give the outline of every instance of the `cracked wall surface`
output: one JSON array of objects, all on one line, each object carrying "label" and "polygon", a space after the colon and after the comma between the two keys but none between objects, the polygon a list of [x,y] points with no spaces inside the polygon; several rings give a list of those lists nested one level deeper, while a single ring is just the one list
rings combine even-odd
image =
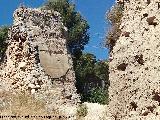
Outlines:
[{"label": "cracked wall surface", "polygon": [[[160,1],[156,0],[119,0],[118,3],[124,5],[124,11],[122,21],[120,26],[122,33],[115,45],[112,52],[110,54],[109,73],[110,85],[109,90],[110,100],[107,114],[108,116],[107,120],[159,120],[160,118],[160,58]],[[126,37],[122,34],[127,32],[129,33]]]},{"label": "cracked wall surface", "polygon": [[55,11],[50,11],[38,9],[34,9],[21,7],[14,11],[14,22],[12,26],[9,31],[8,38],[8,47],[6,53],[6,60],[3,64],[0,70],[0,89],[4,90],[17,91],[27,91],[34,95],[38,98],[44,99],[47,103],[50,108],[64,104],[77,104],[79,101],[79,97],[76,92],[75,81],[75,75],[73,69],[72,60],[71,56],[68,52],[66,45],[66,40],[65,36],[67,29],[62,25],[61,18],[59,13]]}]

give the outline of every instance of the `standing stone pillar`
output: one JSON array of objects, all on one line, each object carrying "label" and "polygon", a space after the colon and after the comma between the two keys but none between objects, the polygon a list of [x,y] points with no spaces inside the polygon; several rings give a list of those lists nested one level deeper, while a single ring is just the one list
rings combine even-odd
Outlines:
[{"label": "standing stone pillar", "polygon": [[110,99],[108,111],[107,113],[111,120],[159,120],[160,110],[160,4],[158,0],[124,0],[124,11],[122,21],[120,26],[122,31],[121,35],[117,41],[115,47],[114,45],[113,50],[110,54],[109,73],[110,84],[109,91]]},{"label": "standing stone pillar", "polygon": [[56,106],[61,107],[59,106],[67,104],[74,105],[79,102],[79,97],[76,92],[75,81],[75,74],[73,70],[73,65],[71,56],[67,49],[66,42],[66,38],[65,34],[67,29],[62,23],[61,18],[59,13],[55,11],[50,11],[38,9],[34,9],[21,7],[14,11],[14,22],[12,26],[9,31],[8,40],[8,47],[6,53],[7,58],[6,59],[5,67],[0,70],[0,85],[3,85],[2,89],[10,90],[14,92],[15,91],[24,91],[29,92],[36,97],[44,100],[52,110]]}]

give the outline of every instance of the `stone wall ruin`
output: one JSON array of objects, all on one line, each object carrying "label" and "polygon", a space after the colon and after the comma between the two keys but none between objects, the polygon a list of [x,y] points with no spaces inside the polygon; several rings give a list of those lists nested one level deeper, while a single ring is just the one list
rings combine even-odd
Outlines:
[{"label": "stone wall ruin", "polygon": [[32,94],[38,98],[45,99],[51,108],[55,105],[68,104],[77,104],[79,101],[79,97],[76,92],[75,83],[75,75],[73,69],[72,60],[71,56],[68,52],[66,45],[66,38],[65,34],[67,29],[62,25],[60,14],[55,11],[50,11],[38,9],[34,9],[21,7],[14,12],[14,22],[12,26],[9,31],[8,38],[8,47],[6,53],[6,61],[0,66],[4,66],[0,70],[0,89],[14,91],[28,91]]},{"label": "stone wall ruin", "polygon": [[[160,2],[157,0],[124,0],[124,11],[122,21],[120,26],[122,33],[113,49],[110,55],[109,72],[110,86],[109,91],[110,99],[109,106],[107,114],[109,118],[106,120],[159,120],[160,118],[160,58],[160,14],[160,6],[159,8]],[[123,35],[124,32],[128,32],[128,35]]]}]

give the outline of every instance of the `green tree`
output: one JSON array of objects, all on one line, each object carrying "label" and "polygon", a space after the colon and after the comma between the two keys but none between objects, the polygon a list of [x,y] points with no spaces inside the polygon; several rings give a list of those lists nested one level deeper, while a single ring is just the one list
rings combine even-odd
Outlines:
[{"label": "green tree", "polygon": [[83,77],[83,80],[87,75],[88,74],[93,74],[94,70],[93,67],[94,69],[94,64],[96,63],[96,59],[94,55],[89,53],[85,54],[84,54],[78,59],[80,60],[77,60],[76,66],[75,70],[79,77]]},{"label": "green tree", "polygon": [[8,36],[8,27],[5,26],[1,27],[0,28],[0,62],[4,56],[7,46],[6,40]]},{"label": "green tree", "polygon": [[89,75],[93,75],[94,70],[93,70],[95,62],[96,64],[96,59],[94,55],[92,54],[86,53],[88,54],[83,54],[77,61],[76,59],[76,64],[75,62],[74,66],[76,77],[76,85],[77,89],[80,94],[82,93],[82,98],[83,96],[85,84],[87,82],[87,78],[91,76]]},{"label": "green tree", "polygon": [[78,92],[81,96],[81,100],[82,102],[86,101],[91,102],[97,102],[103,104],[107,103],[108,95],[108,88],[109,84],[108,75],[108,62],[106,61],[96,61],[96,57],[92,54],[88,53],[84,53],[76,62],[75,68],[76,78],[76,85]]},{"label": "green tree", "polygon": [[102,60],[104,61],[98,61],[95,63],[94,70],[95,75],[99,78],[99,79],[104,81],[106,86],[104,87],[108,88],[110,84],[109,81],[109,70],[108,61],[106,60]]},{"label": "green tree", "polygon": [[89,26],[86,20],[82,17],[80,13],[75,10],[75,5],[69,2],[69,0],[48,0],[46,4],[45,5],[45,9],[47,9],[57,11],[60,13],[64,24],[68,29],[68,36],[67,43],[70,51],[73,56],[74,54],[74,57],[79,57],[82,53],[83,48],[84,50],[84,45],[86,45],[87,44],[89,40],[89,36],[88,32]]}]

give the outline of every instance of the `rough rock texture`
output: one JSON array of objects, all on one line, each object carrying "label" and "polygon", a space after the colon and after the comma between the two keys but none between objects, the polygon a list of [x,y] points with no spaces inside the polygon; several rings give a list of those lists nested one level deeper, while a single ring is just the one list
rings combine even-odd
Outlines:
[{"label": "rough rock texture", "polygon": [[60,14],[57,12],[21,7],[14,12],[14,22],[12,26],[9,31],[8,43],[9,43],[6,53],[7,56],[6,61],[2,66],[3,66],[0,71],[0,88],[13,91],[28,91],[35,95],[38,98],[44,99],[47,103],[50,108],[52,109],[54,105],[58,106],[62,104],[75,104],[79,101],[79,97],[76,93],[75,82],[75,77],[72,64],[72,60],[70,55],[67,50],[65,34],[67,29],[62,25]]},{"label": "rough rock texture", "polygon": [[120,0],[123,1],[119,4],[124,4],[124,16],[122,20],[121,26],[122,34],[125,32],[131,33],[127,36],[121,35],[119,39],[113,49],[110,55],[110,62],[109,66],[110,76],[110,86],[109,91],[110,99],[108,111],[107,113],[109,118],[107,119],[116,120],[159,120],[160,118],[160,74],[160,14],[160,0]]},{"label": "rough rock texture", "polygon": [[97,103],[88,103],[86,102],[82,104],[86,105],[87,109],[87,115],[82,119],[85,120],[106,120],[106,115],[105,117],[106,109],[106,105],[101,105]]}]

